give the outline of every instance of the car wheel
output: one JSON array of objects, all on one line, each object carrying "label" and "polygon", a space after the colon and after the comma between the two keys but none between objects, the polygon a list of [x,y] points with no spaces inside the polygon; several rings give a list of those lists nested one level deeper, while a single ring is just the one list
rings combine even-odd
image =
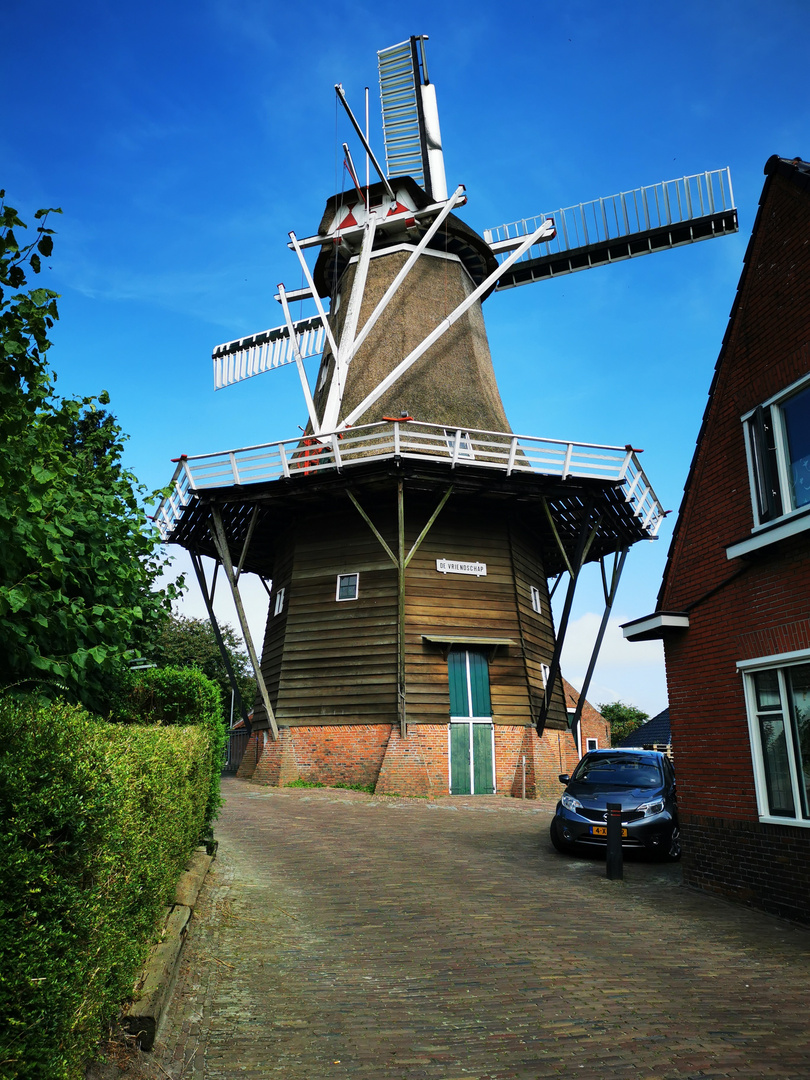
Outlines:
[{"label": "car wheel", "polygon": [[550,827],[550,835],[551,843],[558,852],[564,853],[568,853],[572,850],[573,845],[563,839],[559,828],[559,824],[556,817],[552,819]]},{"label": "car wheel", "polygon": [[671,837],[670,845],[666,855],[666,858],[671,861],[675,861],[681,858],[681,851],[680,832],[679,827],[675,824]]}]

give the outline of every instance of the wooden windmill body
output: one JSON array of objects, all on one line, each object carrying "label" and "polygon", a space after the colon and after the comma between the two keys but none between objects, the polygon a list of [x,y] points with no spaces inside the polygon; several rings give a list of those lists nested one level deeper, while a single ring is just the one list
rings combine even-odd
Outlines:
[{"label": "wooden windmill body", "polygon": [[[515,435],[510,429],[493,372],[481,304],[492,291],[546,276],[735,230],[737,214],[727,206],[674,223],[650,222],[619,237],[593,229],[585,244],[549,247],[565,218],[540,217],[485,240],[451,212],[466,201],[463,188],[446,195],[432,88],[427,81],[423,39],[416,38],[379,54],[389,168],[377,184],[329,198],[318,233],[304,241],[290,238],[309,283],[303,292],[318,314],[292,322],[288,294],[279,286],[285,326],[218,347],[213,356],[220,386],[285,362],[298,364],[309,417],[305,434],[288,441],[179,461],[175,489],[158,514],[166,538],[191,550],[206,599],[211,597],[201,558],[208,555],[224,568],[238,605],[240,574],[256,573],[268,584],[270,605],[261,661],[253,647],[260,691],[243,771],[277,784],[299,777],[415,794],[553,792],[557,773],[577,756],[577,713],[567,712],[558,662],[576,584],[585,562],[601,560],[605,585],[604,630],[628,547],[657,533],[663,513],[631,447],[597,447]],[[569,582],[555,632],[548,581]],[[314,389],[306,381],[304,358],[322,355]],[[419,145],[421,170],[414,168],[407,149]],[[303,254],[310,246],[319,252],[312,272]]]}]

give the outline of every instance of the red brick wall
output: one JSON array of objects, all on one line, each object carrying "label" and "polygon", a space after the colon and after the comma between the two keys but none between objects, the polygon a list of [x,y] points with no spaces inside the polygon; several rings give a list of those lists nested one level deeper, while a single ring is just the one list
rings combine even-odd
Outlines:
[{"label": "red brick wall", "polygon": [[682,635],[671,635],[665,644],[674,755],[677,761],[680,803],[686,813],[756,821],[757,813],[742,680],[735,666],[738,660],[810,646],[810,558],[807,533],[761,550],[753,558],[728,560],[726,547],[749,536],[754,522],[741,415],[810,371],[810,196],[779,175],[772,177],[752,242],[716,374],[672,548],[659,610],[689,611],[690,629]]},{"label": "red brick wall", "polygon": [[807,829],[682,814],[681,821],[684,844],[683,867],[685,880],[691,885],[780,916],[802,922],[810,922],[810,861],[807,857],[808,840]]},{"label": "red brick wall", "polygon": [[754,519],[741,416],[808,373],[810,362],[810,193],[777,173],[767,183],[717,368],[672,546],[658,609],[689,613],[689,630],[667,636],[665,647],[671,723],[683,828],[685,881],[791,917],[800,917],[803,894],[804,917],[810,917],[808,853],[810,830],[759,823],[743,685],[736,663],[742,660],[810,647],[810,532],[762,548],[747,558],[727,559],[726,548],[750,536]]},{"label": "red brick wall", "polygon": [[[436,797],[449,794],[447,725],[411,725],[406,740],[401,739],[397,725],[364,725],[281,727],[279,740],[272,740],[268,732],[253,733],[237,776],[279,787],[297,778],[328,784],[374,785],[376,793]],[[571,772],[578,759],[572,735],[568,732],[546,731],[541,739],[532,727],[495,725],[495,764],[497,793],[521,798],[523,790],[522,757],[526,757],[526,798],[557,798],[562,790],[558,777],[560,773]]]}]

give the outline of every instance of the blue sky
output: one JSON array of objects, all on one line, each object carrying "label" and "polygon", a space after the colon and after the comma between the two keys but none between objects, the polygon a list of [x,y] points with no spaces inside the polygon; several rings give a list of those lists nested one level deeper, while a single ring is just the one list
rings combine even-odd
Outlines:
[{"label": "blue sky", "polygon": [[[731,166],[741,234],[492,296],[484,306],[495,369],[512,428],[519,433],[644,447],[643,464],[666,508],[677,509],[770,155],[810,157],[810,100],[804,88],[810,21],[807,0],[720,0],[662,5],[637,0],[483,4],[412,3],[401,8],[363,3],[272,4],[255,0],[143,0],[136,6],[97,0],[4,0],[6,102],[0,135],[1,187],[29,222],[38,206],[62,206],[48,284],[63,294],[51,358],[63,394],[111,393],[112,408],[129,436],[127,463],[150,489],[165,485],[173,470],[170,458],[293,436],[305,414],[295,371],[287,368],[214,393],[210,357],[213,345],[284,321],[273,297],[278,281],[298,288],[301,273],[286,246],[287,232],[314,233],[326,198],[341,185],[341,141],[351,140],[348,122],[336,109],[333,83],[342,82],[357,112],[367,84],[372,92],[372,143],[381,157],[375,51],[417,33],[429,34],[429,69],[437,90],[449,186],[465,183],[469,200],[461,215],[477,229],[685,174]],[[639,544],[632,550],[590,699],[631,701],[653,714],[667,703],[660,647],[622,643],[614,624],[653,610],[674,516],[656,544]],[[600,598],[595,574],[578,602],[564,673],[576,684],[583,673]],[[187,611],[199,611],[191,589]]]}]

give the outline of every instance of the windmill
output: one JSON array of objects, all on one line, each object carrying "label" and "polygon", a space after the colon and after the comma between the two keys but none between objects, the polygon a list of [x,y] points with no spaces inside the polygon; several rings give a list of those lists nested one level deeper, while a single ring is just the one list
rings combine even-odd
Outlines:
[{"label": "windmill", "polygon": [[[436,101],[422,35],[378,53],[386,165],[380,164],[340,85],[334,88],[378,179],[362,183],[347,143],[343,146],[350,187],[330,197],[316,234],[288,239],[307,285],[292,292],[279,285],[282,325],[217,346],[213,353],[215,387],[220,388],[291,363],[298,369],[307,413],[304,435],[232,451],[179,458],[172,491],[157,512],[164,539],[188,548],[212,619],[216,572],[221,566],[231,589],[260,686],[253,736],[258,775],[275,782],[302,772],[319,779],[375,784],[378,790],[493,792],[528,782],[529,792],[543,789],[553,739],[555,762],[572,741],[629,546],[657,535],[664,513],[632,447],[558,441],[512,433],[493,374],[481,303],[497,291],[737,231],[728,169],[642,187],[476,233],[453,212],[467,201],[464,187],[447,190]],[[580,571],[588,561],[600,564],[606,607],[576,714],[568,717],[562,690],[560,656]],[[238,582],[245,571],[259,575],[271,602],[261,661],[244,618]],[[557,625],[551,619],[551,596],[564,579],[568,584]],[[308,317],[292,319],[293,300],[314,306]],[[305,360],[320,357],[315,385],[310,386]],[[202,556],[214,559],[214,580],[205,578]]]}]

